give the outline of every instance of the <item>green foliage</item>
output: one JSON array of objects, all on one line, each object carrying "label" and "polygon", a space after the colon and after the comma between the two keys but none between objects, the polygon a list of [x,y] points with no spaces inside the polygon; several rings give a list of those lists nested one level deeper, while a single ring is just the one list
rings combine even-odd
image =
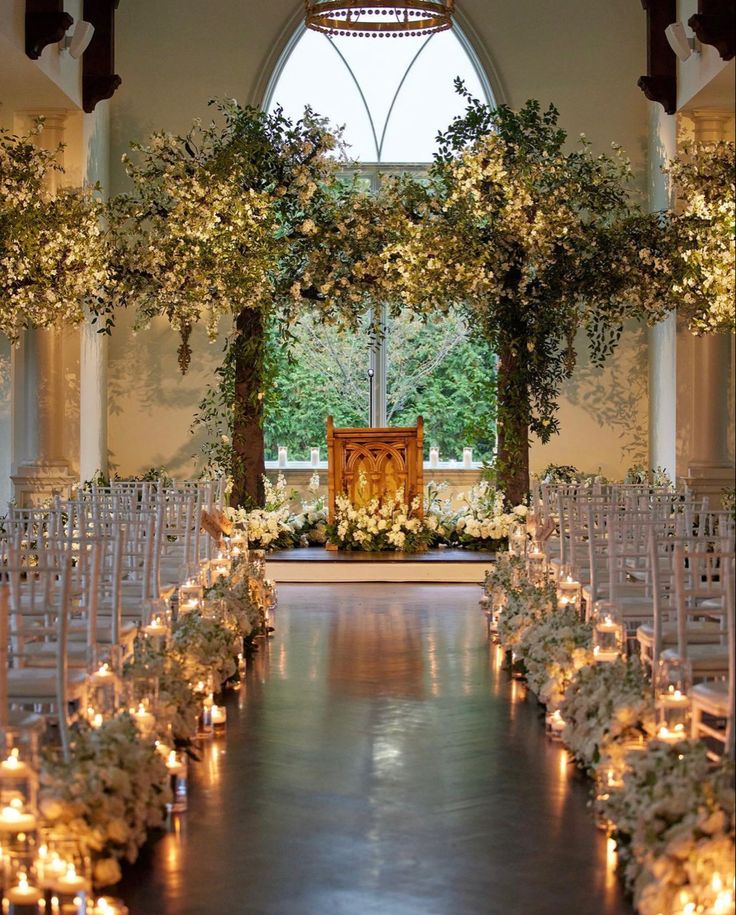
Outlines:
[{"label": "green foliage", "polygon": [[[425,458],[431,446],[439,446],[441,458],[457,458],[464,445],[474,445],[476,460],[492,460],[495,441],[495,360],[484,341],[472,338],[461,315],[455,311],[440,322],[425,322],[404,311],[390,319],[387,340],[388,421],[390,425],[414,425],[419,414],[425,419]],[[287,445],[291,459],[308,460],[310,447],[320,446],[324,455],[326,416],[333,415],[337,426],[362,426],[368,422],[368,355],[371,337],[367,318],[358,334],[351,334],[334,327],[320,325],[314,316],[307,315],[294,327],[288,351],[280,346],[277,336],[272,334],[269,362],[274,364],[273,396],[266,397],[266,454],[274,460],[279,445]]]}]

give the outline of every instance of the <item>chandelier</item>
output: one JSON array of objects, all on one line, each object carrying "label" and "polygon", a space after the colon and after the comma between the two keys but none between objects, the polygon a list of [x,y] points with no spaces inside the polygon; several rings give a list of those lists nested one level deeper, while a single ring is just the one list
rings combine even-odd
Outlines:
[{"label": "chandelier", "polygon": [[454,0],[383,0],[305,0],[306,14],[306,27],[330,35],[366,37],[399,37],[428,35],[451,28],[455,4]]}]

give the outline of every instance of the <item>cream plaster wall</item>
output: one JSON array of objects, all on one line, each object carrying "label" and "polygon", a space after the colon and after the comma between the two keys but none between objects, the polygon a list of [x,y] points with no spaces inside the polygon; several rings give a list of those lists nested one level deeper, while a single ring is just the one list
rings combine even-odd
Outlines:
[{"label": "cream plaster wall", "polygon": [[[582,131],[603,151],[613,140],[625,146],[639,171],[644,170],[647,131],[646,102],[635,82],[645,69],[644,12],[629,0],[591,3],[586,0],[561,0],[553,4],[524,0],[489,3],[485,0],[462,0],[462,24],[486,68],[497,99],[517,107],[530,97],[555,103],[572,138]],[[111,186],[114,193],[127,187],[119,159],[131,140],[141,140],[157,128],[183,132],[195,116],[208,117],[207,100],[224,95],[259,104],[271,71],[302,12],[299,0],[219,0],[209,5],[205,17],[201,0],[125,0],[116,16],[117,46],[116,67],[124,81],[111,103]],[[158,463],[184,474],[189,468],[198,443],[188,431],[198,399],[221,355],[196,334],[192,370],[183,380],[176,370],[176,338],[162,323],[131,338],[131,315],[121,317],[110,344],[110,444],[112,463],[123,473],[137,472]],[[549,445],[533,447],[532,465],[538,469],[550,461],[572,463],[616,476],[635,460],[645,459],[647,431],[646,380],[646,339],[639,330],[626,333],[616,356],[601,374],[582,360],[575,378],[566,388],[561,407],[562,435]]]}]

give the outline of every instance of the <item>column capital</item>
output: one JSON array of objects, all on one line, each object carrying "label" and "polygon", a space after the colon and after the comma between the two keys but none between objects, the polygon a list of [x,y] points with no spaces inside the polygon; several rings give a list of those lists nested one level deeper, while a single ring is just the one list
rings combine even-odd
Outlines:
[{"label": "column capital", "polygon": [[734,113],[726,109],[712,108],[696,108],[686,113],[693,119],[695,138],[699,142],[714,143],[727,139],[727,126]]}]

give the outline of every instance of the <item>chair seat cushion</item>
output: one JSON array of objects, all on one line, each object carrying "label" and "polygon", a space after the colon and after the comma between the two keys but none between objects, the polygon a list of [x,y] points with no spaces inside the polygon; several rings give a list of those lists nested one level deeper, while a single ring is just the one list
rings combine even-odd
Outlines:
[{"label": "chair seat cushion", "polygon": [[[688,630],[688,637],[691,642],[709,644],[717,643],[720,639],[721,630],[718,624],[710,621],[700,621],[700,624],[691,624]],[[677,645],[677,623],[669,622],[662,625],[662,641],[664,645]],[[637,628],[637,639],[642,644],[652,645],[654,637],[654,627],[652,623],[646,623]]]},{"label": "chair seat cushion", "polygon": [[[56,701],[56,671],[51,668],[26,668],[9,670],[7,684],[9,701]],[[71,700],[81,697],[87,678],[86,670],[70,669],[67,673],[67,698]]]},{"label": "chair seat cushion", "polygon": [[[717,673],[725,674],[729,668],[728,647],[718,644],[688,644],[687,659],[690,663],[694,674]],[[676,649],[666,649],[662,654],[663,659],[676,660],[681,656]]]},{"label": "chair seat cushion", "polygon": [[731,703],[728,682],[723,680],[699,683],[692,687],[691,695],[693,704],[698,706],[707,713],[720,717],[727,717],[730,713]]}]

